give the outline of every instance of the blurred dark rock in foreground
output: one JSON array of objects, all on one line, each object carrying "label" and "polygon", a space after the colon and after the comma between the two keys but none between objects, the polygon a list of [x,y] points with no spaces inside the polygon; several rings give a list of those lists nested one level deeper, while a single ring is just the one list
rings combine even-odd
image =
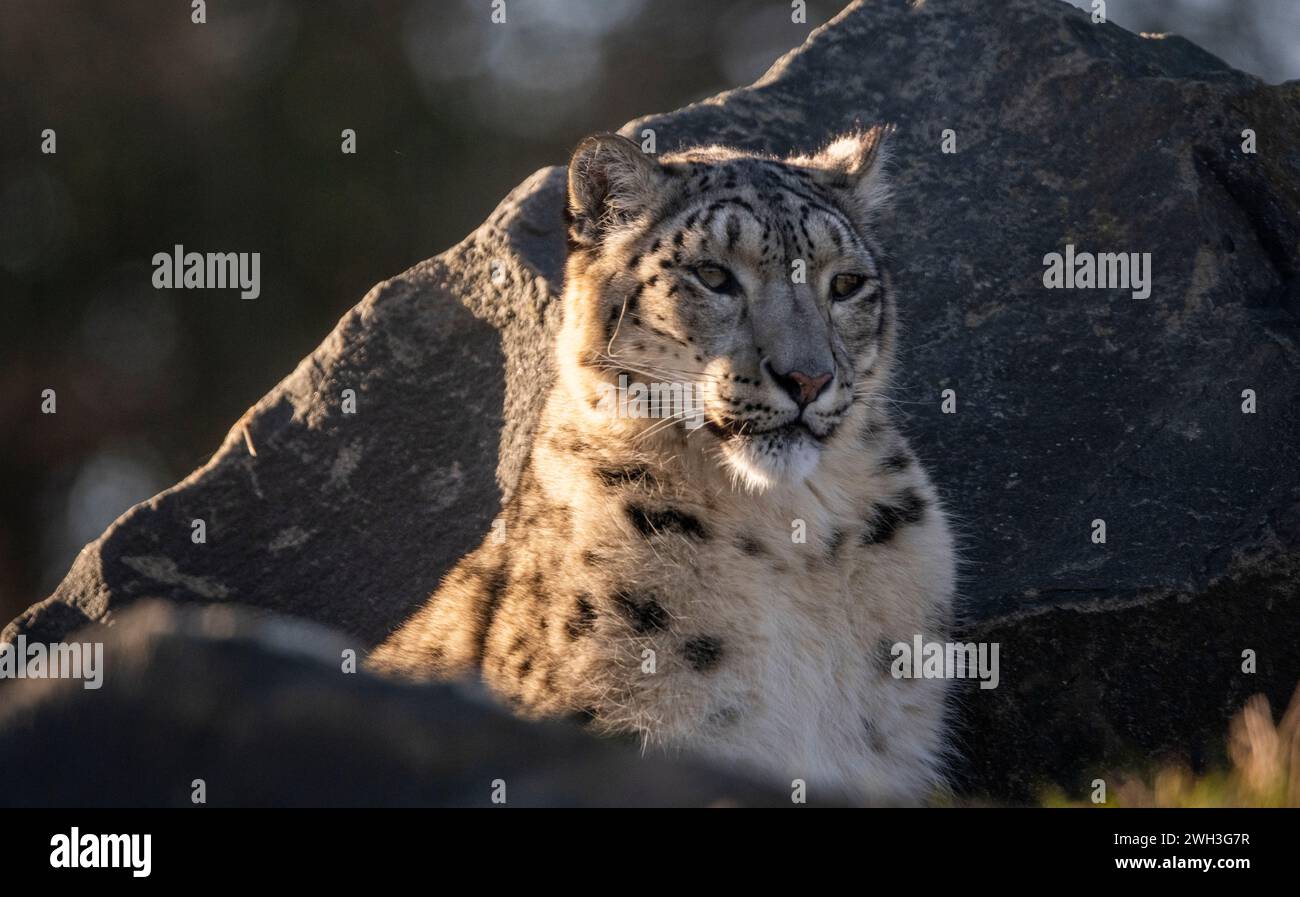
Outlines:
[{"label": "blurred dark rock in foreground", "polygon": [[[963,691],[964,789],[1009,798],[1029,798],[1046,781],[1080,794],[1096,772],[1177,751],[1195,762],[1212,759],[1231,712],[1256,691],[1282,705],[1300,677],[1300,551],[1300,352],[1300,83],[1268,87],[1179,38],[1143,39],[1051,0],[915,4],[897,0],[852,7],[750,87],[624,127],[629,136],[654,128],[659,151],[718,141],[775,153],[810,149],[859,122],[895,121],[897,212],[881,235],[894,256],[905,330],[898,398],[910,412],[912,439],[959,519],[966,550],[967,635],[1001,642],[1001,687]],[[47,640],[116,615],[139,596],[254,605],[321,622],[372,646],[429,594],[446,568],[479,540],[517,474],[546,385],[562,270],[562,169],[545,169],[524,183],[462,244],[373,289],[314,353],[248,413],[207,465],[171,490],[131,510],[81,554],[62,586],[5,630]],[[1154,275],[1149,298],[1126,289],[1044,290],[1043,257],[1070,244],[1081,252],[1150,253]],[[939,393],[955,389],[959,413],[941,414]],[[193,519],[207,521],[207,544],[190,541]],[[357,414],[341,414],[341,393],[356,390]],[[1241,153],[1245,128],[1255,131],[1258,154]],[[1096,518],[1106,520],[1107,544],[1090,541]],[[1242,674],[1244,650],[1256,652],[1258,672]],[[1241,413],[1245,389],[1256,392],[1257,413]],[[940,152],[948,128],[959,152]]]},{"label": "blurred dark rock in foreground", "polygon": [[788,795],[700,765],[641,755],[637,746],[594,738],[561,723],[531,724],[515,719],[471,685],[411,686],[342,671],[346,641],[330,629],[281,617],[253,616],[232,607],[180,608],[149,601],[124,612],[112,628],[88,628],[82,637],[105,642],[103,688],[90,691],[74,680],[0,682],[0,806],[191,806],[196,779],[202,779],[208,806],[497,806],[492,795],[505,796],[505,806],[792,806]]}]

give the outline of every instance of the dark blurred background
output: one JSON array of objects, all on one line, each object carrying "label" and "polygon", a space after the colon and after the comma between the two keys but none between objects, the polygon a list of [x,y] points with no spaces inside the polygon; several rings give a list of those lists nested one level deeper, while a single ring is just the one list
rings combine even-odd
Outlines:
[{"label": "dark blurred background", "polygon": [[[209,0],[206,25],[192,24],[190,2],[0,0],[0,624],[53,589],[79,549],[128,507],[162,490],[205,461],[234,421],[317,344],[372,284],[450,246],[478,225],[507,191],[540,166],[561,163],[580,136],[748,83],[838,11],[841,0],[808,0],[806,25],[794,23],[786,0],[505,0],[506,24],[491,23],[492,0],[359,1]],[[1300,0],[1111,0],[1108,18],[1134,31],[1179,32],[1270,83],[1300,76]],[[178,243],[193,251],[261,252],[262,294],[253,301],[234,291],[156,291],[151,256]],[[57,390],[57,415],[40,414],[41,391]],[[339,152],[344,127],[357,131],[356,155]],[[57,154],[41,154],[41,131],[57,134]]]}]

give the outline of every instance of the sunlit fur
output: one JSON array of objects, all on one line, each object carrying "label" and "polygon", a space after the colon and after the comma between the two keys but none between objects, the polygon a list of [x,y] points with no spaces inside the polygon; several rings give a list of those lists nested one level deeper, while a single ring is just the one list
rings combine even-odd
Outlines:
[{"label": "sunlit fur", "polygon": [[[895,679],[889,670],[892,643],[947,638],[954,581],[954,552],[945,514],[926,473],[891,419],[887,390],[896,333],[895,296],[872,226],[887,196],[881,130],[851,134],[810,156],[774,161],[718,146],[654,158],[613,135],[590,139],[577,149],[569,169],[570,241],[554,384],[538,423],[528,464],[489,538],[450,573],[435,596],[371,656],[372,668],[412,677],[479,675],[512,706],[529,717],[578,713],[599,733],[635,733],[648,745],[690,749],[753,770],[785,788],[799,778],[816,794],[914,804],[939,785],[947,752],[946,681]],[[643,383],[690,381],[703,384],[707,425],[692,430],[681,418],[627,418],[599,400],[620,374]],[[834,378],[804,412],[771,373],[822,366]],[[699,276],[703,262],[728,270],[735,288],[715,292]],[[833,302],[830,283],[841,272],[862,276],[860,290]]]}]

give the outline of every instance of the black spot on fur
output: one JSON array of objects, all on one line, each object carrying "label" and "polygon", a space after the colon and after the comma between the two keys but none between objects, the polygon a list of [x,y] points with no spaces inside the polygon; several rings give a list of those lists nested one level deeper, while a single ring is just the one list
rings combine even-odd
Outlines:
[{"label": "black spot on fur", "polygon": [[532,528],[548,531],[557,538],[564,539],[571,535],[572,529],[572,510],[566,506],[544,503],[537,499],[529,503],[530,508],[522,523],[523,528]]},{"label": "black spot on fur", "polygon": [[887,472],[900,472],[909,468],[913,462],[911,455],[904,449],[899,449],[882,460],[881,465],[881,470]]},{"label": "black spot on fur", "polygon": [[599,713],[595,707],[588,706],[575,711],[565,714],[564,719],[571,724],[580,727],[586,727],[598,721]]},{"label": "black spot on fur", "polygon": [[629,296],[624,304],[627,314],[635,317],[636,315],[640,296],[644,288],[644,283],[638,283]]},{"label": "black spot on fur", "polygon": [[863,425],[859,435],[860,441],[863,446],[868,448],[872,447],[878,443],[882,435],[882,431],[878,422],[870,418],[868,418]]},{"label": "black spot on fur", "polygon": [[726,225],[727,247],[730,250],[734,248],[741,235],[741,225],[739,219],[733,215],[728,217]]},{"label": "black spot on fur", "polygon": [[594,472],[597,477],[605,486],[612,487],[645,486],[654,487],[654,479],[648,468],[643,465],[629,464],[630,465],[598,467]]},{"label": "black spot on fur", "polygon": [[426,651],[424,655],[427,662],[435,670],[439,670],[443,668],[445,657],[444,645],[433,645]]},{"label": "black spot on fur", "polygon": [[480,667],[483,663],[487,640],[503,597],[509,584],[508,574],[503,564],[489,573],[485,579],[480,618],[480,627],[476,635],[474,665]]},{"label": "black spot on fur", "polygon": [[888,743],[884,735],[872,721],[863,716],[862,723],[866,736],[872,750],[878,753],[886,753],[888,750]]},{"label": "black spot on fur", "polygon": [[653,598],[631,592],[619,591],[613,595],[615,605],[627,618],[636,632],[642,634],[665,630],[669,624],[668,612]]},{"label": "black spot on fur", "polygon": [[826,552],[827,559],[833,561],[836,557],[845,540],[847,533],[841,529],[835,529],[827,541]]},{"label": "black spot on fur", "polygon": [[630,503],[627,508],[627,513],[631,521],[641,535],[649,537],[666,533],[676,533],[706,541],[708,537],[707,531],[697,518],[674,508],[650,509]]},{"label": "black spot on fur", "polygon": [[688,639],[685,643],[683,649],[685,657],[693,669],[698,672],[703,672],[716,668],[722,656],[722,645],[720,639],[710,636],[701,636]]},{"label": "black spot on fur", "polygon": [[726,706],[710,713],[706,721],[707,725],[718,728],[727,728],[736,725],[742,717],[742,713],[741,708],[734,706]]},{"label": "black spot on fur", "polygon": [[768,552],[761,542],[751,535],[743,534],[737,540],[737,547],[745,554],[751,556],[761,556]]},{"label": "black spot on fur", "polygon": [[862,544],[866,545],[886,543],[894,537],[902,526],[919,522],[925,515],[925,501],[912,489],[906,489],[899,497],[897,503],[879,504],[874,506],[862,536]]},{"label": "black spot on fur", "polygon": [[574,612],[566,624],[566,631],[570,639],[575,640],[591,631],[594,626],[597,616],[596,611],[591,602],[590,596],[585,593],[579,593],[576,598]]},{"label": "black spot on fur", "polygon": [[883,676],[892,677],[892,666],[895,659],[893,651],[893,647],[896,642],[887,638],[880,638],[877,643],[872,657]]}]

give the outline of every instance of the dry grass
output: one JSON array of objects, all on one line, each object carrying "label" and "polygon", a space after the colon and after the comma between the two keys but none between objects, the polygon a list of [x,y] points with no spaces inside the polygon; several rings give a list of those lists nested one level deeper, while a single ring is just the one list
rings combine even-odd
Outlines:
[{"label": "dry grass", "polygon": [[[1198,776],[1183,766],[1168,766],[1147,777],[1119,776],[1105,778],[1108,783],[1118,782],[1108,792],[1105,806],[1124,807],[1300,807],[1300,689],[1296,691],[1289,708],[1276,724],[1268,701],[1262,694],[1252,697],[1230,723],[1228,739],[1230,768]],[[1043,802],[1051,806],[1095,806],[1089,801],[1069,801],[1059,794],[1050,794]]]}]

